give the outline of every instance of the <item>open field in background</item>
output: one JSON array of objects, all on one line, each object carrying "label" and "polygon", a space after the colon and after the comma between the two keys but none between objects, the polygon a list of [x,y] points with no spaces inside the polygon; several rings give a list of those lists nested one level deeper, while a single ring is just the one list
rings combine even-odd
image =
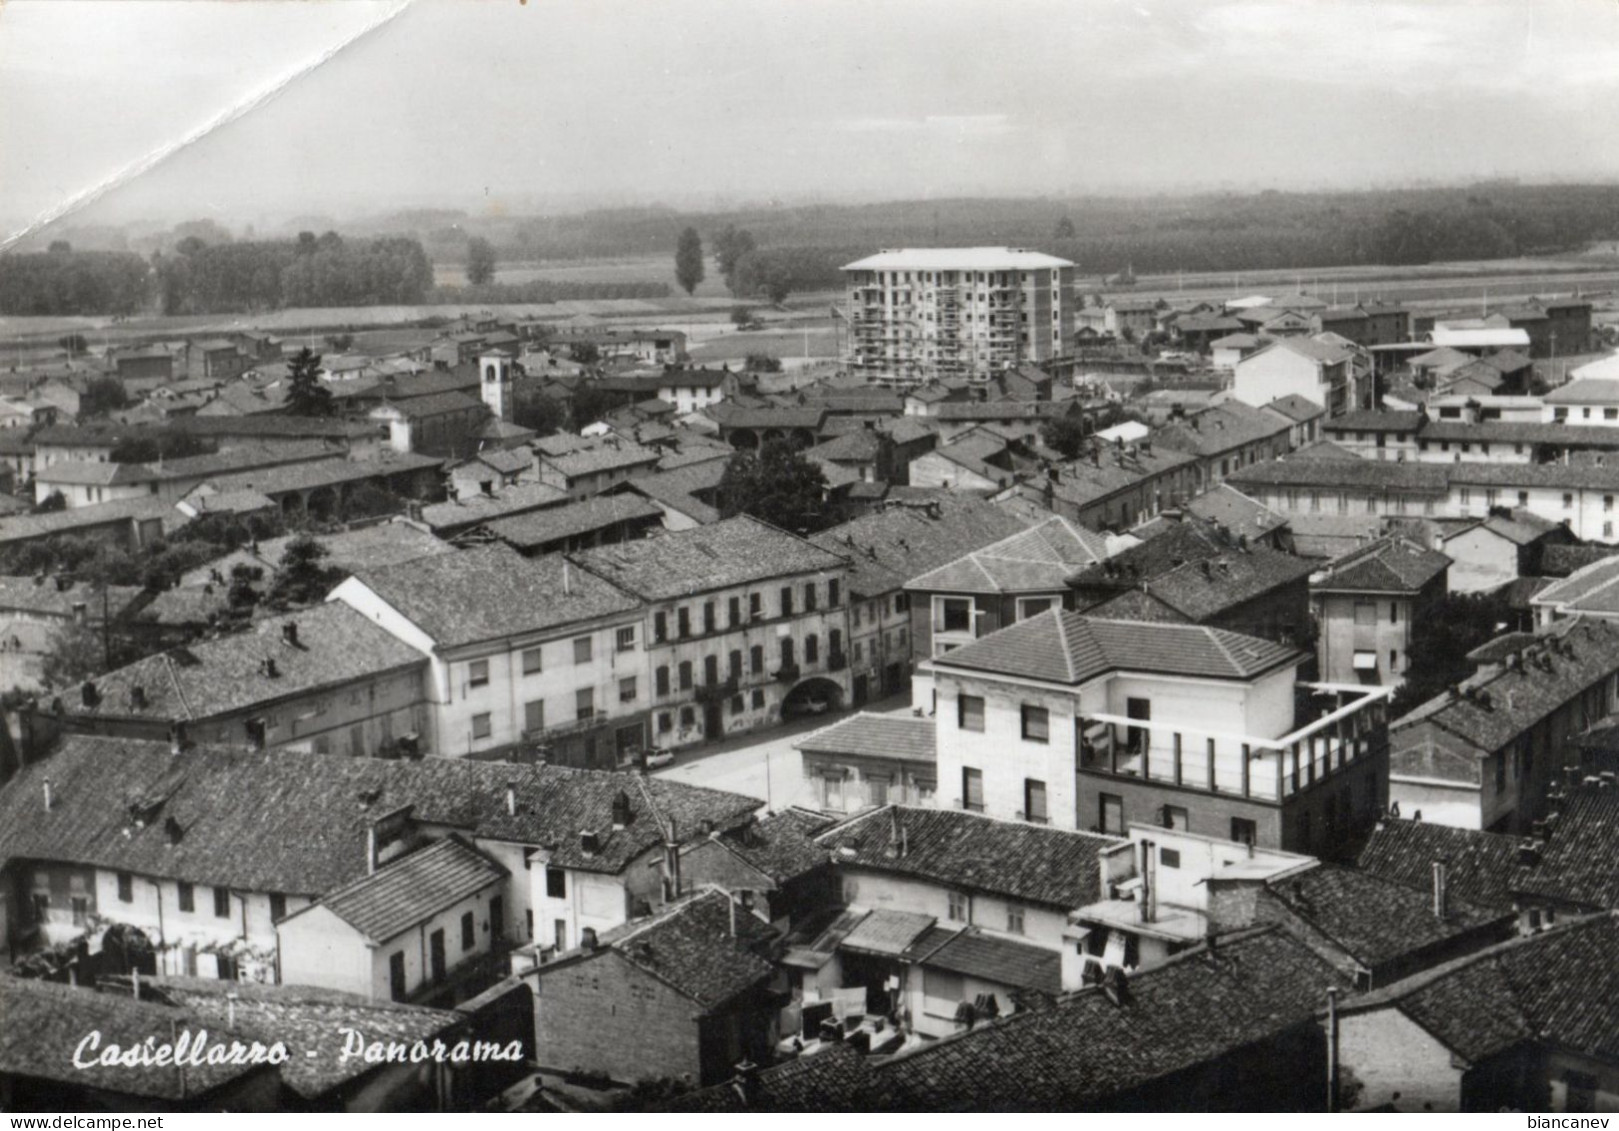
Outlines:
[{"label": "open field in background", "polygon": [[[713,273],[691,298],[679,293],[667,299],[574,300],[549,303],[303,308],[253,314],[126,318],[94,317],[0,317],[0,366],[28,363],[18,345],[47,346],[68,332],[85,333],[94,349],[127,342],[257,329],[294,336],[407,324],[487,310],[514,320],[561,320],[584,314],[605,323],[683,329],[691,336],[693,360],[716,363],[739,360],[751,351],[790,358],[805,354],[804,328],[809,330],[808,351],[810,357],[834,356],[835,342],[828,307],[842,296],[833,291],[792,295],[782,311],[755,304],[768,329],[746,334],[734,333],[728,313],[736,302]],[[1258,293],[1287,294],[1299,286],[1332,302],[1381,297],[1425,307],[1463,308],[1539,295],[1581,293],[1602,308],[1619,309],[1619,267],[1604,253],[1590,256],[1435,264],[1399,268],[1347,267],[1320,270],[1141,276],[1134,288],[1102,287],[1097,276],[1079,279],[1081,292],[1163,298],[1177,303]],[[672,281],[672,257],[646,257],[502,264],[496,277],[505,283],[536,279],[582,282]],[[436,269],[441,282],[459,283],[460,265],[443,263]]]}]

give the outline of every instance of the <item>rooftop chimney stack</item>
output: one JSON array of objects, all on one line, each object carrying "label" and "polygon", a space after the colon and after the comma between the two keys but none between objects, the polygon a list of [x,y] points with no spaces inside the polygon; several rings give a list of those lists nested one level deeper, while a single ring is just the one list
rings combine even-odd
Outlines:
[{"label": "rooftop chimney stack", "polygon": [[1435,860],[1432,865],[1433,889],[1433,911],[1436,919],[1443,921],[1448,918],[1448,880],[1446,863],[1442,860]]},{"label": "rooftop chimney stack", "polygon": [[284,641],[288,645],[295,648],[299,646],[298,626],[296,621],[287,621],[282,628]]},{"label": "rooftop chimney stack", "polygon": [[516,816],[516,783],[513,781],[507,781],[505,785],[505,807],[508,816]]},{"label": "rooftop chimney stack", "polygon": [[367,826],[366,861],[368,875],[375,873],[378,863],[378,843],[376,827],[374,823]]},{"label": "rooftop chimney stack", "polygon": [[44,808],[46,812],[52,812],[54,803],[53,786],[52,780],[48,777],[43,778],[43,792]]}]

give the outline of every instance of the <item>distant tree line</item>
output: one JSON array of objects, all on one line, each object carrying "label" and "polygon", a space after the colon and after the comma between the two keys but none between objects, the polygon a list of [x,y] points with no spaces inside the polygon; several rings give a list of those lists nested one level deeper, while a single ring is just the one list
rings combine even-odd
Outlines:
[{"label": "distant tree line", "polygon": [[422,301],[431,304],[533,304],[568,301],[612,299],[653,299],[669,297],[673,289],[665,282],[587,282],[532,280],[519,283],[489,283],[461,286],[441,286],[433,288]]},{"label": "distant tree line", "polygon": [[155,252],[150,262],[133,253],[77,252],[62,244],[44,253],[0,255],[0,315],[131,314],[154,308],[164,314],[256,312],[291,307],[413,305],[422,303],[432,285],[432,267],[419,241],[401,236],[347,241],[336,233],[303,233],[295,240],[208,243],[195,234],[184,237],[167,253]]}]

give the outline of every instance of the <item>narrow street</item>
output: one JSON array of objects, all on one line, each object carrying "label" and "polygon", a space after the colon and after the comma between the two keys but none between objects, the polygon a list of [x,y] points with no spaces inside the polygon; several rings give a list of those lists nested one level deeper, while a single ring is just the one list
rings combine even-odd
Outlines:
[{"label": "narrow street", "polygon": [[[809,734],[858,713],[852,709],[794,720],[779,728],[682,750],[674,763],[653,772],[654,776],[739,793],[764,800],[773,812],[797,804],[808,804],[811,800],[803,778],[801,756],[793,744]],[[871,713],[902,713],[910,711],[909,695],[898,695],[869,703],[859,709]]]}]

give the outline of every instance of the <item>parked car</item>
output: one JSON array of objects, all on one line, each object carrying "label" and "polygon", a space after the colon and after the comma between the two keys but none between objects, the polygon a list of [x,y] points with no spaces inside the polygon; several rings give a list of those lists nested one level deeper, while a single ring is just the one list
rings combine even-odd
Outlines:
[{"label": "parked car", "polygon": [[654,769],[672,764],[675,759],[675,751],[667,749],[656,749],[646,753],[645,764],[647,769]]}]

